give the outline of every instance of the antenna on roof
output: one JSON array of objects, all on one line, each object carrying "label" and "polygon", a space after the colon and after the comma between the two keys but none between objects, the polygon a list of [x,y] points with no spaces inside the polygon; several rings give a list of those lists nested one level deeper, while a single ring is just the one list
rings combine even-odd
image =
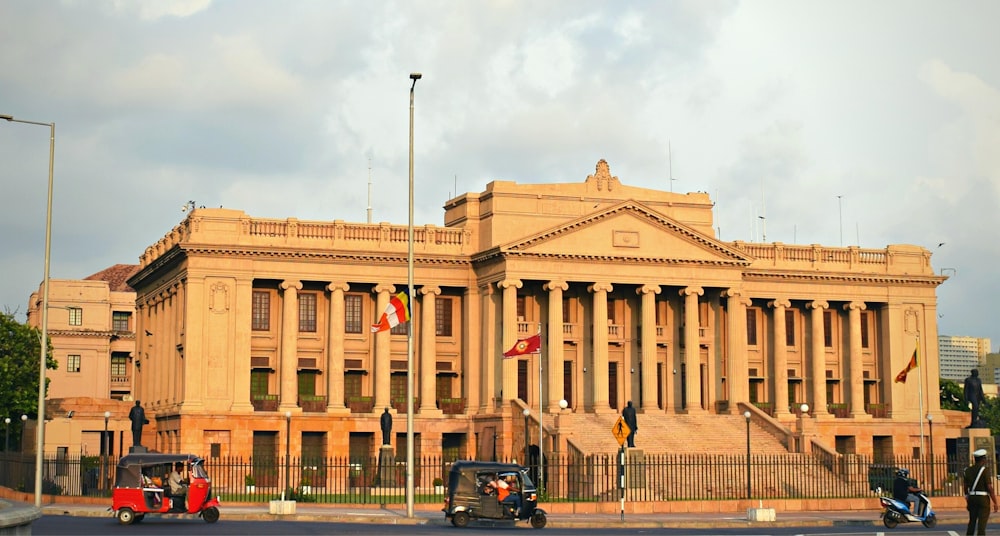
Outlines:
[{"label": "antenna on roof", "polygon": [[673,183],[675,180],[672,176],[672,152],[671,143],[668,139],[668,166],[669,178],[670,192],[673,193]]},{"label": "antenna on roof", "polygon": [[368,192],[367,215],[367,223],[370,224],[372,223],[372,208],[371,204],[372,186],[372,155],[369,150],[368,157]]}]

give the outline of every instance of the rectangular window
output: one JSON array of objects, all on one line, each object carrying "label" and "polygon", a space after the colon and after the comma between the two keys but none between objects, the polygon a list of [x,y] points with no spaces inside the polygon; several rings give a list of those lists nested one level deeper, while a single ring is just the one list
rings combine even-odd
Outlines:
[{"label": "rectangular window", "polygon": [[298,299],[299,317],[299,332],[315,333],[317,330],[317,305],[316,294],[312,293],[304,293],[299,295]]},{"label": "rectangular window", "polygon": [[390,397],[392,402],[399,402],[406,403],[406,374],[395,373],[390,376]]},{"label": "rectangular window", "polygon": [[127,357],[122,355],[113,355],[111,358],[111,376],[114,378],[118,377],[124,380],[127,374]]},{"label": "rectangular window", "polygon": [[747,344],[750,346],[758,346],[757,333],[757,320],[756,309],[752,308],[746,308],[747,332]]},{"label": "rectangular window", "polygon": [[348,294],[344,296],[345,304],[345,333],[358,334],[363,333],[363,307],[362,296],[357,294]]},{"label": "rectangular window", "polygon": [[562,323],[571,323],[570,306],[570,299],[564,297],[562,300]]},{"label": "rectangular window", "polygon": [[317,371],[313,370],[304,370],[298,372],[298,395],[316,395],[316,385]]},{"label": "rectangular window", "polygon": [[268,395],[268,383],[270,371],[266,369],[255,369],[251,371],[251,382],[250,386],[251,392],[251,398],[255,395]]},{"label": "rectangular window", "polygon": [[130,331],[130,325],[131,313],[128,312],[114,311],[112,321],[112,329],[115,331]]},{"label": "rectangular window", "polygon": [[519,321],[523,321],[526,317],[526,300],[524,296],[517,296],[516,301],[516,314]]},{"label": "rectangular window", "polygon": [[861,340],[861,346],[866,349],[869,348],[869,311],[861,311],[860,316]]},{"label": "rectangular window", "polygon": [[437,400],[448,399],[452,398],[452,383],[453,377],[449,375],[436,375],[436,394]]},{"label": "rectangular window", "polygon": [[349,371],[344,373],[344,391],[345,401],[352,397],[358,397],[362,396],[362,381],[363,377],[362,374],[357,371]]},{"label": "rectangular window", "polygon": [[442,337],[451,337],[453,334],[453,300],[449,297],[438,298],[435,310],[436,335]]},{"label": "rectangular window", "polygon": [[398,324],[390,329],[390,333],[393,335],[407,335],[409,332],[409,327],[412,321],[412,316],[410,321],[402,322]]},{"label": "rectangular window", "polygon": [[79,373],[81,370],[81,355],[67,355],[67,364],[66,368],[67,372],[74,373]]},{"label": "rectangular window", "polygon": [[74,326],[82,326],[82,308],[74,307],[68,307],[69,325]]},{"label": "rectangular window", "polygon": [[833,348],[833,311],[826,310],[828,311],[824,311],[824,346],[827,348]]},{"label": "rectangular window", "polygon": [[257,331],[270,331],[270,293],[267,291],[253,291],[252,302],[252,330]]},{"label": "rectangular window", "polygon": [[795,310],[786,310],[785,313],[786,345],[789,347],[794,347],[796,343],[795,320]]}]

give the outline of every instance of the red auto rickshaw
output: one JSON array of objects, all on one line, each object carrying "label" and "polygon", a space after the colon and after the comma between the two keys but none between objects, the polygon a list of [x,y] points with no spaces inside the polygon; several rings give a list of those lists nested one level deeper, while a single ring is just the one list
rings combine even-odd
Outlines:
[{"label": "red auto rickshaw", "polygon": [[[211,481],[204,467],[204,459],[189,454],[134,453],[122,457],[116,468],[116,480],[112,495],[112,509],[119,522],[124,525],[142,521],[147,514],[163,514],[196,515],[202,517],[207,523],[215,523],[219,518],[219,498],[211,496]],[[168,474],[179,461],[185,468],[187,484],[187,496],[171,496],[168,481]]]}]

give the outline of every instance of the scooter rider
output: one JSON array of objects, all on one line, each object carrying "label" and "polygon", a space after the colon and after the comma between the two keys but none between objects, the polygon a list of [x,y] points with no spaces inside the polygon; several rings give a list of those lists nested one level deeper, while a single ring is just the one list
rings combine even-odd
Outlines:
[{"label": "scooter rider", "polygon": [[893,483],[893,498],[898,501],[905,503],[914,515],[920,515],[923,508],[922,502],[918,495],[922,490],[916,486],[916,481],[909,478],[909,470],[902,468],[897,471],[895,479]]}]

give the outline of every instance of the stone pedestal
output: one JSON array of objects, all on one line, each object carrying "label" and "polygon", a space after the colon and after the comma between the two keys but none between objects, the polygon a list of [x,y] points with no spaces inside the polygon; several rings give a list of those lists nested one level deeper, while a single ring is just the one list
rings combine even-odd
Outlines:
[{"label": "stone pedestal", "polygon": [[271,500],[269,503],[269,513],[273,515],[291,515],[296,514],[296,501],[284,500]]},{"label": "stone pedestal", "polygon": [[975,450],[984,449],[989,453],[989,460],[991,460],[994,452],[994,439],[989,428],[966,428],[961,430],[961,435],[956,441],[956,454],[961,458],[963,463],[962,467],[971,465],[973,460],[972,454]]},{"label": "stone pedestal", "polygon": [[396,468],[394,448],[390,445],[381,445],[379,452],[379,460],[378,475],[380,487],[396,487],[395,474]]},{"label": "stone pedestal", "polygon": [[758,508],[748,508],[747,514],[747,518],[749,521],[768,522],[772,522],[776,520],[775,510],[771,508],[756,507]]},{"label": "stone pedestal", "polygon": [[146,447],[141,445],[134,445],[129,447],[129,452],[130,454],[137,453],[135,454],[143,453],[147,453],[148,451]]},{"label": "stone pedestal", "polygon": [[644,460],[644,451],[637,448],[626,448],[625,454],[626,472],[625,484],[628,489],[646,489],[646,468]]}]

